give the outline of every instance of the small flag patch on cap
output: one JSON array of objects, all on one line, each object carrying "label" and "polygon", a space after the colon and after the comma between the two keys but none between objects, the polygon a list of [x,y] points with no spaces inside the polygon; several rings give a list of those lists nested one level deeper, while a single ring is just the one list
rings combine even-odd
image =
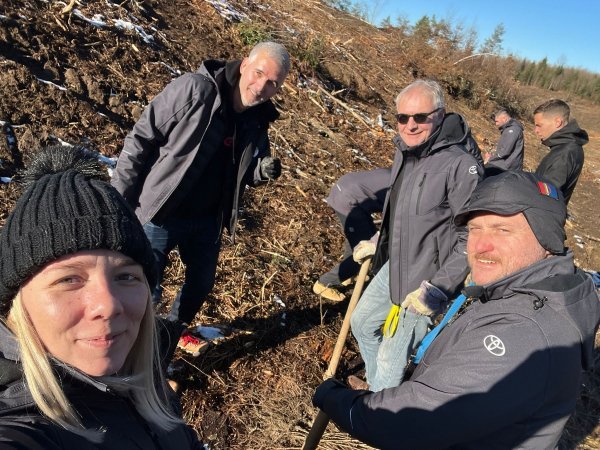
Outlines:
[{"label": "small flag patch on cap", "polygon": [[539,191],[542,195],[545,195],[555,199],[558,200],[558,193],[556,187],[549,183],[541,182],[543,181],[538,181],[537,183]]}]

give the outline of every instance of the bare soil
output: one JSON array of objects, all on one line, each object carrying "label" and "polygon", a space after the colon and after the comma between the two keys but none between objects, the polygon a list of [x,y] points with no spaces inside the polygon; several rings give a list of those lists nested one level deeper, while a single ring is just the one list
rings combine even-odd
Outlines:
[{"label": "bare soil", "polygon": [[[178,354],[179,371],[173,376],[181,383],[185,418],[213,449],[300,449],[315,412],[309,401],[327,365],[347,304],[324,304],[311,291],[312,283],[340,258],[343,238],[333,213],[323,201],[335,180],[347,172],[391,165],[393,154],[393,98],[416,75],[429,75],[417,67],[394,30],[380,30],[353,17],[331,9],[314,0],[230,1],[230,5],[247,16],[243,26],[222,16],[209,1],[195,0],[99,2],[79,1],[71,11],[62,13],[65,2],[36,0],[3,0],[0,6],[0,120],[12,124],[19,148],[14,149],[0,136],[0,177],[11,177],[40,145],[57,142],[80,143],[107,156],[118,156],[124,137],[149,101],[178,73],[195,70],[204,58],[241,58],[249,51],[242,34],[267,32],[287,45],[294,57],[292,72],[275,102],[283,116],[271,129],[272,152],[283,160],[284,172],[278,181],[247,193],[237,242],[225,245],[219,261],[216,286],[195,324],[221,326],[229,335],[198,359]],[[582,268],[600,270],[597,200],[600,190],[600,106],[577,98],[567,98],[580,125],[590,133],[584,169],[569,208],[568,243]],[[600,371],[587,379],[577,412],[565,432],[560,447],[588,449],[600,447]],[[488,116],[496,106],[487,99],[472,110],[465,99],[449,96],[449,110],[464,114],[483,148],[494,145],[499,134]],[[530,117],[521,117],[526,129],[526,168],[534,169],[546,150],[535,137]],[[174,252],[165,285],[166,298],[161,310],[166,310],[183,278],[183,268]],[[332,449],[367,448],[330,425],[321,446]],[[362,370],[357,349],[350,338],[337,374],[341,378]],[[0,185],[0,224],[4,221],[19,193],[17,182]],[[527,111],[545,99],[562,94],[521,88]],[[118,19],[140,26],[139,30],[118,28]],[[379,114],[385,126],[377,125]]]}]

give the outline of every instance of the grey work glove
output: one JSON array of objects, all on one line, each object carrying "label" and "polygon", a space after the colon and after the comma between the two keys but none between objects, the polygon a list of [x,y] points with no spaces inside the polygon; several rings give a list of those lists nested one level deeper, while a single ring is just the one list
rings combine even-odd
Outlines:
[{"label": "grey work glove", "polygon": [[261,177],[271,180],[277,179],[281,174],[281,163],[280,159],[271,157],[270,156],[261,159],[260,166],[260,171]]},{"label": "grey work glove", "polygon": [[423,281],[418,289],[408,294],[401,304],[401,307],[422,315],[430,316],[434,316],[440,313],[448,300],[446,294],[428,281]]},{"label": "grey work glove", "polygon": [[379,236],[379,232],[377,232],[368,240],[361,241],[354,247],[353,252],[353,257],[354,261],[358,263],[362,263],[366,259],[373,256],[376,252],[377,247],[377,243]]}]

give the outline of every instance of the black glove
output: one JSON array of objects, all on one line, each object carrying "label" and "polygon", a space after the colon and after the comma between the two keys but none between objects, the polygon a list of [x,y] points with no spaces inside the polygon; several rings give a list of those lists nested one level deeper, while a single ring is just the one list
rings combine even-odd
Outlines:
[{"label": "black glove", "polygon": [[260,173],[262,178],[273,180],[278,178],[281,174],[281,163],[280,159],[271,157],[266,157],[261,159],[260,166]]},{"label": "black glove", "polygon": [[312,401],[314,406],[322,409],[323,405],[323,401],[326,395],[331,391],[335,389],[341,388],[348,389],[346,385],[337,380],[333,378],[329,378],[318,386],[313,396]]}]

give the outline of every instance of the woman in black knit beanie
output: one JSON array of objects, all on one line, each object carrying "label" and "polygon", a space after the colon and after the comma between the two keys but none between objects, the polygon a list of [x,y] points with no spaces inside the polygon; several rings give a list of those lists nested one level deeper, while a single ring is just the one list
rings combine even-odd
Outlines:
[{"label": "woman in black knit beanie", "polygon": [[154,258],[141,225],[126,202],[104,179],[104,172],[96,160],[83,149],[56,146],[43,149],[35,157],[22,177],[26,188],[0,232],[0,404],[0,442],[13,448],[50,449],[203,448],[196,435],[173,411],[158,359],[156,328],[149,287],[154,281]]}]

